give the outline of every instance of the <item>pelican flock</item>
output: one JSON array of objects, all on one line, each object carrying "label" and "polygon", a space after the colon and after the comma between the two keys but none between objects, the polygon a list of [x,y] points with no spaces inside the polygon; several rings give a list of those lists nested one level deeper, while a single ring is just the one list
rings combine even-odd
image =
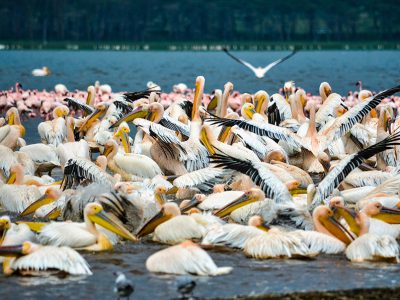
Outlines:
[{"label": "pelican flock", "polygon": [[[149,272],[182,275],[216,276],[229,274],[236,266],[222,266],[208,254],[221,247],[242,251],[246,257],[262,260],[314,258],[321,254],[341,256],[351,262],[377,261],[399,263],[400,209],[400,130],[396,111],[388,103],[400,90],[400,86],[392,87],[377,93],[361,90],[357,101],[350,105],[324,81],[319,87],[321,103],[311,99],[291,81],[271,95],[264,90],[241,95],[239,106],[232,102],[233,84],[229,82],[220,90],[216,88],[211,99],[205,93],[205,77],[197,76],[193,94],[181,93],[181,97],[170,103],[163,102],[159,87],[137,92],[111,95],[111,86],[97,84],[88,88],[86,96],[79,98],[67,97],[46,113],[47,118],[37,126],[38,143],[28,145],[24,139],[26,130],[18,109],[10,107],[1,123],[0,136],[0,253],[4,274],[37,275],[49,272],[64,272],[73,275],[91,275],[90,266],[80,254],[111,250],[123,243],[146,243],[150,240],[164,245],[163,249],[150,255],[142,264]],[[260,78],[275,65],[290,57],[294,53],[256,72]],[[179,92],[187,90],[187,86],[179,86]]]}]

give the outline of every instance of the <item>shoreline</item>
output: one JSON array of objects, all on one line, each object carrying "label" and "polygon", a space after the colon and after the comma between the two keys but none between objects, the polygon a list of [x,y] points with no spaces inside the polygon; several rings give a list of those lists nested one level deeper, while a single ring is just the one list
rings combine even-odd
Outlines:
[{"label": "shoreline", "polygon": [[355,42],[351,41],[337,42],[263,42],[227,42],[223,41],[219,42],[160,42],[140,42],[136,43],[132,42],[90,42],[82,41],[78,42],[74,41],[51,41],[47,42],[39,41],[14,41],[0,40],[0,51],[15,50],[61,50],[78,51],[82,50],[103,51],[199,51],[221,51],[223,47],[236,51],[289,51],[295,49],[302,51],[339,50],[400,50],[400,42],[372,41],[361,41]]}]

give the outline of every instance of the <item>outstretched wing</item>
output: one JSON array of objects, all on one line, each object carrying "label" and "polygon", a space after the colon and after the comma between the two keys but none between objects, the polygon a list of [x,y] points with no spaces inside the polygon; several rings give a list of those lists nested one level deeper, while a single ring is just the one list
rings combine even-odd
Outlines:
[{"label": "outstretched wing", "polygon": [[263,68],[263,72],[266,73],[271,69],[277,65],[283,62],[291,57],[297,53],[297,50],[293,50],[290,54],[269,64],[265,67]]},{"label": "outstretched wing", "polygon": [[335,120],[335,121],[332,125],[328,127],[323,127],[318,134],[326,136],[328,140],[333,141],[338,139],[348,132],[355,124],[359,122],[373,109],[385,98],[390,96],[400,91],[400,84],[398,86],[388,89],[372,97],[365,101],[359,103],[348,111],[343,115]]},{"label": "outstretched wing", "polygon": [[223,50],[225,53],[236,61],[251,69],[254,72],[256,72],[256,68],[252,65],[249,63],[243,60],[238,58],[233,55],[225,48],[223,48]]},{"label": "outstretched wing", "polygon": [[400,130],[396,130],[396,132],[390,136],[383,140],[369,147],[351,155],[342,160],[319,184],[315,195],[312,203],[310,209],[314,209],[316,206],[320,205],[345,178],[347,175],[362,164],[364,160],[378,153],[389,149],[393,149],[395,145],[400,145]]}]

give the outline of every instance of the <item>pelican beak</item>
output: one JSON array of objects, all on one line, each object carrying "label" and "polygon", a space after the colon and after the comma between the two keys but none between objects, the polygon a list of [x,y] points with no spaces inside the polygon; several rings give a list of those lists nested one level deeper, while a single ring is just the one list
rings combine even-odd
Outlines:
[{"label": "pelican beak", "polygon": [[113,220],[111,218],[104,210],[101,210],[101,211],[93,215],[88,216],[91,221],[103,227],[108,230],[113,232],[118,235],[119,235],[124,238],[131,241],[137,241],[137,238],[133,235],[121,224],[120,224]]},{"label": "pelican beak", "polygon": [[223,218],[229,215],[235,210],[246,205],[257,201],[255,198],[249,197],[246,193],[241,196],[224,207],[214,212],[214,215],[220,218]]},{"label": "pelican beak", "polygon": [[14,184],[16,180],[16,174],[15,172],[11,172],[9,177],[6,182],[6,184]]},{"label": "pelican beak", "polygon": [[255,107],[255,112],[260,113],[264,102],[265,102],[266,98],[265,95],[260,95],[256,97],[255,97],[254,101]]},{"label": "pelican beak", "polygon": [[214,96],[209,103],[207,107],[207,111],[210,111],[215,110],[218,104],[218,97],[216,96]]},{"label": "pelican beak", "polygon": [[291,195],[295,196],[296,195],[307,194],[307,187],[298,186],[300,187],[293,189],[289,191]]},{"label": "pelican beak", "polygon": [[24,253],[24,248],[23,244],[19,244],[21,245],[2,246],[0,246],[0,256],[7,257],[15,257],[22,256]]},{"label": "pelican beak", "polygon": [[78,131],[81,132],[85,132],[90,128],[93,123],[103,115],[105,114],[106,110],[104,109],[96,109],[92,114],[88,116],[81,126]]},{"label": "pelican beak", "polygon": [[223,126],[222,127],[218,137],[218,141],[225,142],[231,130],[231,127]]},{"label": "pelican beak", "polygon": [[216,152],[210,142],[207,136],[206,130],[203,128],[202,127],[200,134],[200,139],[203,144],[207,149],[210,154],[213,155],[216,153]]},{"label": "pelican beak", "polygon": [[156,228],[156,227],[170,219],[170,216],[165,215],[163,209],[161,209],[156,215],[147,222],[143,226],[136,235],[140,238],[152,233]]},{"label": "pelican beak", "polygon": [[177,193],[178,189],[178,187],[174,186],[168,190],[166,194],[169,195],[173,195]]},{"label": "pelican beak", "polygon": [[249,119],[251,120],[253,117],[255,113],[257,113],[255,109],[253,108],[249,109],[245,109],[244,112]]},{"label": "pelican beak", "polygon": [[337,206],[331,209],[334,211],[334,218],[339,221],[340,217],[344,218],[349,227],[352,232],[358,236],[359,236],[360,232],[360,227],[356,221],[356,215],[355,211],[344,206]]},{"label": "pelican beak", "polygon": [[380,211],[377,215],[372,216],[373,218],[378,219],[385,222],[389,224],[400,224],[400,210],[388,208],[384,206],[383,205]]},{"label": "pelican beak", "polygon": [[131,153],[131,147],[129,143],[129,134],[120,130],[118,130],[114,135],[114,137],[119,137],[122,143],[123,147],[125,153]]},{"label": "pelican beak", "polygon": [[201,201],[197,201],[199,200],[194,196],[190,201],[186,206],[181,208],[181,214],[187,213],[190,209],[197,206],[200,202]]},{"label": "pelican beak", "polygon": [[149,114],[148,109],[142,106],[138,106],[137,108],[133,110],[115,123],[109,127],[111,129],[116,128],[123,122],[131,122],[136,119],[139,118],[146,118]]},{"label": "pelican beak", "polygon": [[61,210],[57,208],[55,208],[51,210],[45,217],[45,218],[49,218],[51,220],[56,220],[61,214]]},{"label": "pelican beak", "polygon": [[324,91],[327,97],[332,93],[332,90],[326,86],[324,86]]},{"label": "pelican beak", "polygon": [[193,101],[192,111],[192,115],[191,116],[192,120],[196,120],[199,116],[199,109],[203,95],[204,85],[204,77],[199,76],[199,77],[196,78],[195,93]]},{"label": "pelican beak", "polygon": [[0,245],[4,244],[3,243],[8,230],[9,230],[10,226],[9,221],[7,220],[2,219],[1,221],[0,219],[0,228],[1,232],[0,239]]},{"label": "pelican beak", "polygon": [[19,125],[19,126],[21,137],[24,137],[26,132],[25,127],[23,125]]},{"label": "pelican beak", "polygon": [[55,201],[55,199],[45,194],[29,205],[20,215],[21,216],[25,216],[29,215],[33,213],[38,209],[43,206],[51,203]]},{"label": "pelican beak", "polygon": [[340,223],[334,218],[332,217],[328,217],[326,218],[320,218],[320,220],[324,227],[333,235],[347,245],[350,244],[353,240],[353,238],[350,232]]},{"label": "pelican beak", "polygon": [[165,194],[157,193],[156,192],[155,197],[156,201],[158,202],[160,206],[161,206],[167,202]]},{"label": "pelican beak", "polygon": [[169,175],[164,177],[166,180],[172,184],[175,179],[179,177],[179,175]]},{"label": "pelican beak", "polygon": [[268,232],[271,228],[270,226],[264,223],[260,226],[257,226],[258,229]]},{"label": "pelican beak", "polygon": [[40,232],[43,228],[44,227],[50,223],[46,222],[34,222],[20,221],[15,222],[18,224],[25,224],[29,227],[31,231],[38,232]]},{"label": "pelican beak", "polygon": [[106,146],[103,152],[103,155],[107,157],[111,152],[112,152],[113,148],[109,146],[108,147]]},{"label": "pelican beak", "polygon": [[14,113],[11,113],[8,118],[8,125],[14,125]]}]

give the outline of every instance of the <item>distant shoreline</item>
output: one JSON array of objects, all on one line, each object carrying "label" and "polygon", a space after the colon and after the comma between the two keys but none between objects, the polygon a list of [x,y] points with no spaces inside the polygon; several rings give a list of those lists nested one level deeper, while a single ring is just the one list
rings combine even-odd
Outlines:
[{"label": "distant shoreline", "polygon": [[92,42],[77,42],[63,41],[51,42],[29,41],[0,41],[0,50],[70,50],[72,51],[85,50],[122,51],[219,51],[224,47],[236,51],[284,51],[296,49],[304,51],[323,50],[400,50],[400,42],[383,42],[381,41],[351,42],[260,42],[183,42],[170,43],[164,42],[133,43],[115,42],[102,42],[98,43]]}]

